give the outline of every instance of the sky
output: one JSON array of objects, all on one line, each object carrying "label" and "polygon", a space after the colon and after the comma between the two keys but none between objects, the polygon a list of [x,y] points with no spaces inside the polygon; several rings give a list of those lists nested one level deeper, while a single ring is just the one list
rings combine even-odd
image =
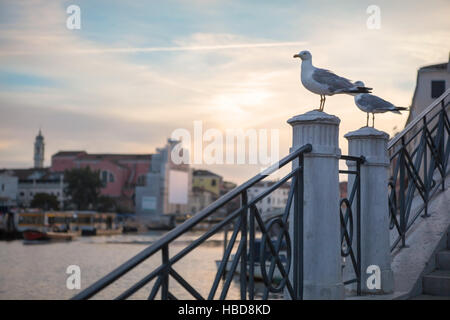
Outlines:
[{"label": "sky", "polygon": [[[367,86],[374,88],[373,93],[399,106],[410,106],[419,67],[448,61],[450,46],[450,0],[410,1],[236,1],[229,0],[157,1],[91,1],[0,0],[0,167],[15,168],[32,166],[34,138],[41,127],[45,140],[45,165],[49,167],[51,155],[61,150],[85,150],[91,153],[154,153],[177,128],[184,128],[192,132],[194,121],[202,121],[204,129],[215,128],[224,133],[226,129],[256,129],[279,130],[281,156],[288,154],[292,139],[291,127],[285,122],[291,117],[318,107],[319,97],[306,90],[300,83],[300,61],[291,57],[303,49],[312,52],[314,65],[331,70],[352,80],[363,80]],[[338,95],[326,98],[325,112],[340,117],[340,146],[344,154],[348,151],[344,134],[365,126],[366,114],[357,109],[351,96]],[[259,172],[261,167],[253,165],[196,165],[223,175],[225,179],[240,183]],[[402,115],[386,114],[376,116],[376,128],[391,134],[402,129],[407,118],[407,112]],[[81,9],[81,30],[66,28],[67,7],[74,4]],[[370,4],[380,7],[380,29],[369,29],[366,24],[370,14],[365,12]]]}]

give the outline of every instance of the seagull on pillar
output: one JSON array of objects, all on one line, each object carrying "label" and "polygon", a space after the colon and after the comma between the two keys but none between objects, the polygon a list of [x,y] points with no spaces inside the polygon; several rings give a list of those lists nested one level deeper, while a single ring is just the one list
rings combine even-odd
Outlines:
[{"label": "seagull on pillar", "polygon": [[[397,114],[401,114],[400,111],[404,110],[408,110],[408,108],[402,107],[396,107],[391,103],[381,98],[371,94],[363,93],[361,94],[353,94],[356,106],[361,110],[367,113],[367,118],[366,127],[370,126],[369,125],[369,113],[372,113],[373,122],[372,127],[374,127],[374,114],[379,113],[392,112]],[[362,87],[365,85],[362,81],[356,81],[355,84]]]},{"label": "seagull on pillar", "polygon": [[331,96],[337,94],[371,93],[372,88],[356,85],[347,79],[339,76],[328,70],[317,68],[312,65],[312,54],[308,51],[302,51],[292,57],[302,59],[301,70],[301,82],[306,89],[316,94],[320,94],[320,104],[319,111],[323,111],[325,102],[325,96]]}]

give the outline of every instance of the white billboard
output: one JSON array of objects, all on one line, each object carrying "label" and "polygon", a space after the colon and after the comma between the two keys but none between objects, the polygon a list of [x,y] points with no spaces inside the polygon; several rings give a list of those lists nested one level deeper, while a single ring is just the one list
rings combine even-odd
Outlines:
[{"label": "white billboard", "polygon": [[175,170],[169,170],[169,186],[168,193],[169,191],[168,198],[170,204],[188,204],[188,172]]},{"label": "white billboard", "polygon": [[152,196],[145,196],[143,197],[142,198],[142,209],[147,210],[156,210],[156,197]]}]

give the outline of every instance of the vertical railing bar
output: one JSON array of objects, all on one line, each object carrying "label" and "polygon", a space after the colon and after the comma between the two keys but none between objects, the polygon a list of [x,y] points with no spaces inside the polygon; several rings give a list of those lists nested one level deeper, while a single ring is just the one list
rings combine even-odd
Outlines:
[{"label": "vertical railing bar", "polygon": [[357,175],[356,179],[358,192],[357,190],[357,295],[361,295],[361,275],[362,277],[361,270],[361,165],[360,161],[356,161],[357,169]]},{"label": "vertical railing bar", "polygon": [[[247,296],[247,213],[248,209],[241,211],[241,240],[240,240],[243,244],[241,259],[240,272],[240,288],[241,300],[246,300]],[[242,202],[241,206],[243,207],[247,206],[248,200],[247,190],[243,190],[241,197]]]},{"label": "vertical railing bar", "polygon": [[296,281],[294,281],[294,288],[295,286],[294,295],[295,293],[294,299],[299,300],[303,300],[303,261],[304,245],[303,241],[304,233],[304,214],[303,210],[304,194],[304,155],[302,154],[298,157],[299,165],[302,169],[298,172],[298,176],[296,185],[297,191],[295,194],[297,195],[294,204],[295,216],[294,220],[296,220],[293,227],[297,229],[294,232],[294,242],[297,246],[296,255],[294,258],[294,266],[297,266],[297,270],[295,272],[296,277]]},{"label": "vertical railing bar", "polygon": [[400,221],[401,231],[402,247],[406,247],[406,241],[405,236],[406,232],[405,209],[405,193],[404,195],[405,189],[405,165],[404,154],[405,148],[404,141],[404,137],[402,137],[401,140],[402,143],[401,148],[399,163],[399,167],[400,171],[399,174],[400,184],[400,188],[399,193],[400,197],[399,202],[400,200]]},{"label": "vertical railing bar", "polygon": [[427,123],[426,114],[423,119],[423,129],[422,138],[424,141],[423,162],[424,162],[423,169],[424,180],[425,190],[424,189],[425,195],[425,209],[423,217],[429,217],[428,211],[429,193],[429,187],[430,187],[428,179],[429,178],[427,174],[427,166],[428,162],[427,158],[428,154],[427,149],[428,146],[426,142],[426,132],[425,128],[427,127]]},{"label": "vertical railing bar", "polygon": [[248,289],[249,293],[249,298],[250,300],[254,300],[254,278],[255,248],[254,244],[255,242],[255,228],[254,213],[255,207],[254,205],[250,207],[249,229],[249,283]]},{"label": "vertical railing bar", "polygon": [[161,289],[161,299],[164,300],[168,300],[169,294],[169,272],[168,274],[169,268],[169,255],[168,246],[167,244],[162,247],[162,263],[165,267],[164,272],[163,270]]},{"label": "vertical railing bar", "polygon": [[444,137],[444,124],[445,120],[444,117],[445,113],[444,102],[442,99],[441,104],[442,108],[441,113],[441,117],[439,118],[443,119],[439,122],[441,123],[439,132],[440,134],[441,158],[440,156],[442,171],[441,175],[442,181],[442,191],[445,191],[445,180],[446,174],[444,166],[445,161],[444,156],[445,156],[444,145],[445,140]]},{"label": "vertical railing bar", "polygon": [[[228,243],[228,234],[229,226],[227,223],[224,228],[224,238],[223,251],[222,262],[225,258],[225,256]],[[225,271],[223,274],[223,278],[225,278],[225,273],[226,275]]]}]

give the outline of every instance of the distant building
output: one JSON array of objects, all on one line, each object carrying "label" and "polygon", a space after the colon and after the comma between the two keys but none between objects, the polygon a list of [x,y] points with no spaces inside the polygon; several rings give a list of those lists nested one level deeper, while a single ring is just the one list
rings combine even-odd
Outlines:
[{"label": "distant building", "polygon": [[135,190],[136,186],[145,185],[145,175],[149,170],[152,158],[152,154],[90,154],[84,151],[60,151],[52,156],[51,167],[51,172],[63,172],[75,168],[80,168],[89,167],[93,170],[99,171],[100,177],[104,185],[100,194],[114,198],[122,207],[130,211],[134,211],[134,207]]},{"label": "distant building", "polygon": [[156,218],[164,215],[185,214],[189,212],[189,199],[192,188],[192,172],[188,164],[175,164],[171,159],[170,155],[172,151],[180,142],[172,139],[168,139],[166,146],[162,148],[157,148],[157,153],[153,155],[151,165],[145,175],[145,185],[136,186],[136,213],[144,217]]},{"label": "distant building", "polygon": [[233,189],[237,187],[237,184],[236,184],[232,182],[226,181],[222,181],[222,183],[220,189],[220,195],[223,195],[227,193]]},{"label": "distant building", "polygon": [[[450,54],[449,56],[449,62],[437,64],[421,67],[418,71],[416,85],[410,108],[410,110],[405,127],[415,119],[432,103],[448,89],[450,88]],[[422,122],[410,130],[405,137],[407,141],[412,137],[415,136],[407,147],[407,151],[412,152],[417,147],[421,140],[421,136],[416,134],[422,124]],[[438,119],[434,118],[432,122],[428,124],[430,129],[436,124]],[[439,111],[439,108],[437,108],[426,117],[430,119],[435,113]],[[428,153],[428,159],[431,157]]]},{"label": "distant building", "polygon": [[[208,206],[220,197],[224,195],[236,187],[236,184],[228,181],[223,181],[221,176],[206,170],[193,170],[193,188],[190,200],[189,205],[191,211],[190,214],[195,214]],[[225,207],[218,210],[214,215],[215,217],[224,216],[228,213],[230,213],[238,208],[240,204],[240,198],[236,197],[235,199],[227,203]],[[216,188],[217,184],[220,188]]]},{"label": "distant building", "polygon": [[[256,203],[258,210],[261,215],[270,215],[275,214],[282,213],[286,206],[289,194],[290,185],[285,183],[261,200]],[[248,189],[248,200],[250,201],[256,198],[256,197],[276,183],[276,181],[264,181],[256,184]]]},{"label": "distant building", "polygon": [[0,176],[9,176],[16,179],[17,183],[16,192],[16,204],[21,207],[29,207],[34,197],[37,193],[44,193],[56,196],[61,207],[63,207],[64,201],[64,186],[63,173],[51,172],[49,168],[33,168],[29,169],[4,169],[0,170]]},{"label": "distant building", "polygon": [[0,172],[0,207],[3,206],[9,207],[10,206],[17,206],[18,182],[18,178],[14,176],[9,172]]},{"label": "distant building", "polygon": [[194,215],[205,208],[213,202],[218,199],[217,195],[211,191],[210,190],[206,190],[198,187],[194,187],[192,191],[192,195],[191,195],[189,204],[190,210],[190,214]]},{"label": "distant building", "polygon": [[44,166],[44,146],[45,148],[44,138],[42,134],[40,129],[39,132],[35,139],[34,148],[34,168],[43,168]]},{"label": "distant building", "polygon": [[431,65],[422,67],[418,70],[417,77],[416,86],[413,97],[407,124],[417,117],[419,114],[450,87],[450,54],[449,57],[449,62]]},{"label": "distant building", "polygon": [[193,175],[193,188],[198,188],[212,192],[215,196],[219,196],[221,194],[222,178],[221,176],[207,170],[194,170]]}]

